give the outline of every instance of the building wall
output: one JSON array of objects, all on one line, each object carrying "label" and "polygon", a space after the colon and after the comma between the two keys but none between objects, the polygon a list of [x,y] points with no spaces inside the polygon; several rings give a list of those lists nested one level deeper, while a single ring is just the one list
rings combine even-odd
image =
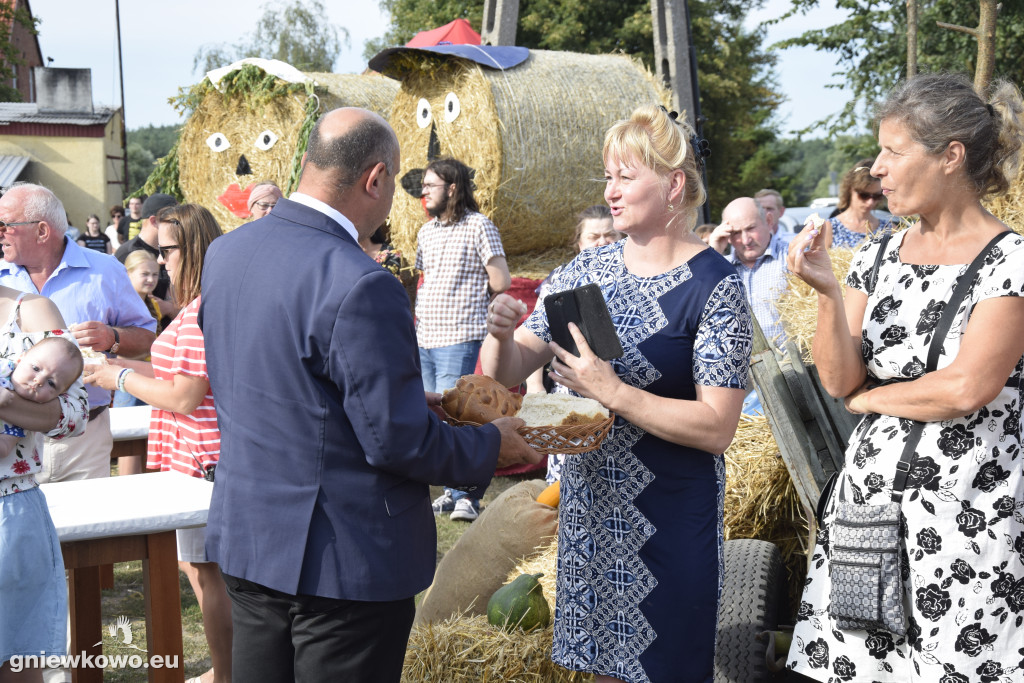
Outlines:
[{"label": "building wall", "polygon": [[[32,67],[42,66],[43,62],[37,37],[19,23],[15,22],[11,33],[11,43],[17,49],[24,64],[15,66],[16,78],[7,80],[8,85],[16,85],[17,89],[21,94],[23,102],[35,102],[35,97]],[[30,11],[26,0],[17,0],[17,9],[25,9]]]},{"label": "building wall", "polygon": [[121,118],[119,110],[103,128],[103,137],[59,137],[40,135],[0,135],[0,154],[28,155],[30,159],[19,180],[43,185],[54,191],[61,200],[74,226],[84,230],[87,215],[97,213],[104,227],[109,223],[109,209],[113,204],[120,203],[123,197],[123,166],[120,143]]}]

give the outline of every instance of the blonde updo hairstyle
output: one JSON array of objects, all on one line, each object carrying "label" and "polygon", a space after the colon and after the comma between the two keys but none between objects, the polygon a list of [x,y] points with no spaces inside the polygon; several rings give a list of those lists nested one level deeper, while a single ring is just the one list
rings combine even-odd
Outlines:
[{"label": "blonde updo hairstyle", "polygon": [[617,122],[607,132],[603,148],[603,159],[635,160],[658,174],[667,189],[669,173],[677,169],[683,171],[685,179],[682,201],[673,207],[669,227],[681,218],[686,231],[693,231],[697,218],[697,208],[706,201],[706,194],[690,140],[694,130],[683,119],[673,120],[664,109],[653,103],[635,108],[629,119]]},{"label": "blonde updo hairstyle", "polygon": [[1017,88],[1005,80],[996,80],[990,87],[990,97],[987,103],[975,89],[972,82],[963,74],[922,74],[905,81],[892,90],[875,111],[875,122],[890,120],[901,122],[915,141],[932,154],[942,153],[952,141],[960,141],[965,148],[964,174],[976,187],[979,197],[1004,193],[1009,187],[1020,165],[1021,138],[1024,133],[1024,104]]}]

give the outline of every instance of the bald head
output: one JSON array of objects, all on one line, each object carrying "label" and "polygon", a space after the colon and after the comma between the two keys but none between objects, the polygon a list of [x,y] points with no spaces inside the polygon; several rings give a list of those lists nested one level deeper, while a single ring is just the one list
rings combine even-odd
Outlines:
[{"label": "bald head", "polygon": [[324,114],[317,122],[310,133],[301,176],[297,190],[321,200],[340,211],[355,224],[360,235],[372,233],[384,220],[390,210],[395,184],[395,177],[399,171],[399,147],[397,137],[387,122],[377,114],[360,108],[339,108]]},{"label": "bald head", "polygon": [[722,223],[728,225],[730,229],[729,242],[737,258],[743,264],[750,268],[766,250],[769,244],[772,233],[764,211],[754,198],[743,197],[734,200],[727,205],[722,213]]}]

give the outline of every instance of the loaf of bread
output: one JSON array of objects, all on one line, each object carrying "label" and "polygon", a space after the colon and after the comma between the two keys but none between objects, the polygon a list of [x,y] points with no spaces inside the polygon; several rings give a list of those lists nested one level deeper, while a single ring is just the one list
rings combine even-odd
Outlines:
[{"label": "loaf of bread", "polygon": [[494,379],[481,375],[465,375],[458,380],[455,387],[445,392],[441,404],[442,408],[449,417],[459,421],[481,424],[488,423],[496,419],[515,415],[522,402],[522,396],[509,391]]},{"label": "loaf of bread", "polygon": [[516,416],[522,418],[528,427],[553,426],[584,424],[601,421],[607,418],[609,413],[600,403],[592,399],[559,394],[531,393],[523,397],[522,405]]}]

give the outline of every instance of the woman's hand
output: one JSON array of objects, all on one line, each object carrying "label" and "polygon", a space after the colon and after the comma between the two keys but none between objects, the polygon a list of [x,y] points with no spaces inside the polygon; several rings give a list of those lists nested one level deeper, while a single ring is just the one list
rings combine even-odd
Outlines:
[{"label": "woman's hand", "polygon": [[123,368],[115,363],[103,364],[90,363],[84,365],[82,378],[85,383],[95,385],[110,391],[116,390],[116,384],[117,378]]},{"label": "woman's hand", "polygon": [[527,313],[527,306],[521,301],[505,293],[496,296],[489,305],[487,311],[487,333],[502,341],[510,339],[520,318]]},{"label": "woman's hand", "polygon": [[853,414],[866,414],[874,412],[868,408],[866,395],[870,390],[875,388],[875,384],[871,382],[866,382],[858,388],[852,393],[845,397],[844,402],[846,409]]},{"label": "woman's hand", "polygon": [[819,226],[815,225],[813,217],[809,217],[802,231],[790,242],[787,257],[788,270],[820,293],[840,286],[833,271],[827,249],[831,244],[832,239],[830,222],[826,220]]},{"label": "woman's hand", "polygon": [[555,355],[552,365],[552,379],[582,396],[596,400],[609,408],[615,393],[623,384],[614,371],[610,363],[601,359],[593,353],[584,336],[575,323],[569,323],[568,328],[581,354],[578,358],[552,341],[549,346]]}]

